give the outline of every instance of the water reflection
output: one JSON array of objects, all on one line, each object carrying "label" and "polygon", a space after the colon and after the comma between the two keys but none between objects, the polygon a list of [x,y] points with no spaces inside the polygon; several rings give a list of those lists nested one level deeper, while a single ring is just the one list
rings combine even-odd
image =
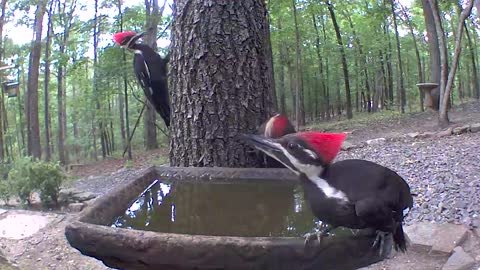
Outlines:
[{"label": "water reflection", "polygon": [[299,186],[281,183],[202,183],[157,181],[144,191],[125,213],[116,219],[112,226],[117,227],[164,232],[225,236],[223,235],[242,236],[299,236],[312,230],[315,225],[316,220],[305,203],[302,190]]}]

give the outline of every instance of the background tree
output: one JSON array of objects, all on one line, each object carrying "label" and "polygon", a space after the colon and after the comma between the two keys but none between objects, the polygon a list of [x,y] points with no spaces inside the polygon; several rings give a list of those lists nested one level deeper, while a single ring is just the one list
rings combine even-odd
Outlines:
[{"label": "background tree", "polygon": [[267,43],[268,28],[266,16],[266,7],[264,1],[251,0],[241,1],[230,1],[226,4],[193,0],[180,0],[175,2],[171,62],[172,84],[172,114],[170,162],[174,166],[221,166],[236,167],[257,165],[258,157],[248,152],[249,148],[235,139],[239,133],[252,132],[271,115],[272,102],[270,93],[273,82]]},{"label": "background tree", "polygon": [[32,47],[29,60],[28,82],[27,99],[26,105],[27,111],[26,115],[27,119],[27,127],[28,125],[27,134],[28,141],[27,148],[27,153],[36,158],[41,158],[41,149],[38,106],[38,84],[40,63],[41,51],[41,44],[43,24],[43,19],[46,9],[46,1],[40,1],[36,8],[34,24],[33,23],[34,35],[34,39],[32,42]]}]

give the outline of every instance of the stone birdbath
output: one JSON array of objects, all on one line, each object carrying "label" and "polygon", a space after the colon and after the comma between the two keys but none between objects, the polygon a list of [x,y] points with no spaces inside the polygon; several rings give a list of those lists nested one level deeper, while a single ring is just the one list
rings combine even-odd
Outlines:
[{"label": "stone birdbath", "polygon": [[[188,181],[213,183],[218,182],[240,181],[244,183],[253,183],[252,187],[265,181],[297,184],[298,178],[287,169],[251,169],[229,168],[194,168],[152,167],[138,174],[136,178],[105,195],[96,199],[93,203],[81,212],[65,229],[65,235],[71,246],[79,250],[82,254],[96,258],[109,267],[123,269],[355,269],[369,265],[383,259],[377,248],[370,248],[376,237],[366,234],[353,234],[324,238],[320,244],[316,241],[312,241],[305,247],[303,237],[250,237],[236,236],[198,235],[120,228],[111,226],[114,219],[121,214],[157,179],[169,179],[173,181]],[[218,204],[218,208],[210,211],[220,210],[222,206]],[[384,257],[388,253],[387,249],[382,253]]]},{"label": "stone birdbath", "polygon": [[431,92],[433,89],[438,88],[439,84],[437,83],[433,83],[427,82],[429,83],[419,83],[415,85],[420,88],[418,89],[425,94],[425,106],[428,108],[432,109],[434,108],[432,99]]}]

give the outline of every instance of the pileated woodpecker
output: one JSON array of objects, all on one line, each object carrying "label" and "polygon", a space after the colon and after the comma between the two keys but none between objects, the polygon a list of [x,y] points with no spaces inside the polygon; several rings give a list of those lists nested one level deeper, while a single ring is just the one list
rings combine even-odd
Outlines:
[{"label": "pileated woodpecker", "polygon": [[[289,120],[286,115],[280,114],[276,114],[270,118],[260,126],[258,130],[258,134],[262,135],[268,138],[279,138],[283,136],[288,134],[295,133],[295,129]],[[283,164],[272,158],[266,155],[265,160],[265,164],[267,168],[280,168],[284,167]]]},{"label": "pileated woodpecker", "polygon": [[[355,159],[339,161],[332,164],[333,160],[339,151],[346,134],[332,134],[316,132],[302,132],[284,136],[278,139],[271,139],[257,135],[243,135],[242,137],[248,141],[256,148],[279,161],[299,176],[306,198],[314,215],[321,221],[331,226],[330,229],[341,226],[353,229],[362,229],[371,228],[377,231],[374,245],[380,244],[380,252],[382,252],[386,234],[392,233],[396,250],[406,251],[406,240],[402,226],[404,211],[408,211],[414,204],[409,185],[395,172],[378,164],[368,161]],[[329,230],[328,228],[316,235],[319,241]],[[312,236],[308,235],[306,242]]]},{"label": "pileated woodpecker", "polygon": [[168,89],[167,78],[167,69],[168,57],[163,58],[147,45],[136,42],[146,33],[137,33],[130,31],[126,32],[120,32],[113,35],[113,40],[122,47],[133,51],[135,55],[134,58],[134,71],[137,78],[144,91],[146,97],[163,119],[168,128],[170,125],[170,109]]}]

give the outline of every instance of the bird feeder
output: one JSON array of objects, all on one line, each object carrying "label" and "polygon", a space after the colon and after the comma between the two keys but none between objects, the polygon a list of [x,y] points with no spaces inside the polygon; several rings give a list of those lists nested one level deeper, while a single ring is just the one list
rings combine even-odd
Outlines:
[{"label": "bird feeder", "polygon": [[439,84],[437,83],[419,83],[415,85],[419,88],[419,90],[425,94],[425,106],[428,108],[435,109],[436,108],[434,102],[432,98],[431,92],[436,88],[438,88]]},{"label": "bird feeder", "polygon": [[9,98],[18,96],[19,92],[19,82],[17,81],[8,81],[2,83],[4,93],[6,93]]}]

